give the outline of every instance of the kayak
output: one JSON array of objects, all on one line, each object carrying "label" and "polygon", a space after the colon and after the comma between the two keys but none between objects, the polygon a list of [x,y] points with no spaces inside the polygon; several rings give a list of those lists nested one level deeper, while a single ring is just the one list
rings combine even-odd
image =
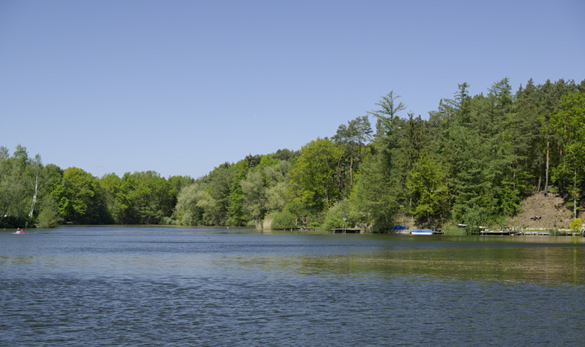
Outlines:
[{"label": "kayak", "polygon": [[27,232],[22,231],[18,231],[16,232],[12,234],[24,234]]}]

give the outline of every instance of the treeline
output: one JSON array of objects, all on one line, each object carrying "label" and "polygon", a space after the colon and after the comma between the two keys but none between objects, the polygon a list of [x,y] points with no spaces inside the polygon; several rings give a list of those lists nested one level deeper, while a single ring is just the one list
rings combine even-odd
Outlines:
[{"label": "treeline", "polygon": [[467,83],[461,84],[452,99],[441,100],[437,110],[429,114],[428,120],[405,112],[406,107],[393,92],[381,98],[375,109],[340,126],[334,136],[313,140],[297,151],[283,149],[271,154],[249,156],[236,163],[225,163],[198,180],[187,177],[162,177],[154,172],[127,173],[122,178],[112,174],[97,178],[77,168],[62,170],[54,165],[43,166],[39,157],[29,158],[24,147],[18,147],[12,157],[4,147],[0,153],[0,223],[21,223],[28,221],[43,227],[64,223],[94,224],[99,223],[265,226],[279,228],[361,226],[373,231],[388,231],[395,225],[411,221],[422,227],[441,227],[446,223],[464,223],[471,226],[501,223],[518,213],[523,198],[534,193],[556,193],[566,198],[567,204],[577,216],[585,187],[585,83],[561,80],[537,85],[531,80],[514,93],[506,78],[492,85],[486,94],[470,95]]},{"label": "treeline", "polygon": [[6,148],[0,147],[0,227],[54,227],[60,224],[171,224],[179,190],[195,181],[189,177],[175,176],[167,179],[152,171],[127,173],[120,177],[114,174],[108,174],[99,179],[81,169],[73,167],[64,170],[53,164],[43,166],[39,154],[31,159],[23,146],[18,146],[11,157]]}]

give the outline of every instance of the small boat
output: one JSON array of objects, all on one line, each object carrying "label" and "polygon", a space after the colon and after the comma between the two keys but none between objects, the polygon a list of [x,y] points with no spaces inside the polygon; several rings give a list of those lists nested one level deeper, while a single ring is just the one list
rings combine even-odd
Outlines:
[{"label": "small boat", "polygon": [[434,232],[432,230],[428,229],[413,229],[411,232],[412,235],[433,235]]},{"label": "small boat", "polygon": [[27,233],[22,230],[18,229],[16,229],[18,230],[14,233],[12,234],[24,234]]}]

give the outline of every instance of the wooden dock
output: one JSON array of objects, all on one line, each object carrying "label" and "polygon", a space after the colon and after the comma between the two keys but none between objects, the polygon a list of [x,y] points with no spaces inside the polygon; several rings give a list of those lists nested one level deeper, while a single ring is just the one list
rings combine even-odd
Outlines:
[{"label": "wooden dock", "polygon": [[480,231],[481,236],[482,235],[513,235],[517,233],[510,230],[490,230],[484,229]]},{"label": "wooden dock", "polygon": [[536,236],[550,236],[550,232],[540,231],[534,231],[530,232],[523,232],[517,234],[519,235]]},{"label": "wooden dock", "polygon": [[526,232],[522,231],[504,230],[481,230],[480,234],[483,235],[507,235],[516,236],[514,235],[521,236],[550,236],[550,232],[546,231],[534,231]]},{"label": "wooden dock", "polygon": [[330,230],[334,233],[344,233],[342,234],[349,233],[353,233],[358,234],[362,232],[362,230],[358,228],[333,228]]}]

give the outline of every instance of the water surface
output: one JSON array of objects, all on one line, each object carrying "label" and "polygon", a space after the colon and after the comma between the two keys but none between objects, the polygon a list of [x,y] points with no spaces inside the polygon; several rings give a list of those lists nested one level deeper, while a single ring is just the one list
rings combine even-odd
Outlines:
[{"label": "water surface", "polygon": [[582,323],[585,319],[585,245],[579,237],[481,237],[386,235],[344,235],[289,233],[262,234],[246,229],[208,229],[161,227],[62,227],[52,230],[30,230],[26,235],[0,234],[0,345],[110,346],[115,345],[205,346],[232,345],[252,346],[461,345],[581,345],[585,335]]}]

